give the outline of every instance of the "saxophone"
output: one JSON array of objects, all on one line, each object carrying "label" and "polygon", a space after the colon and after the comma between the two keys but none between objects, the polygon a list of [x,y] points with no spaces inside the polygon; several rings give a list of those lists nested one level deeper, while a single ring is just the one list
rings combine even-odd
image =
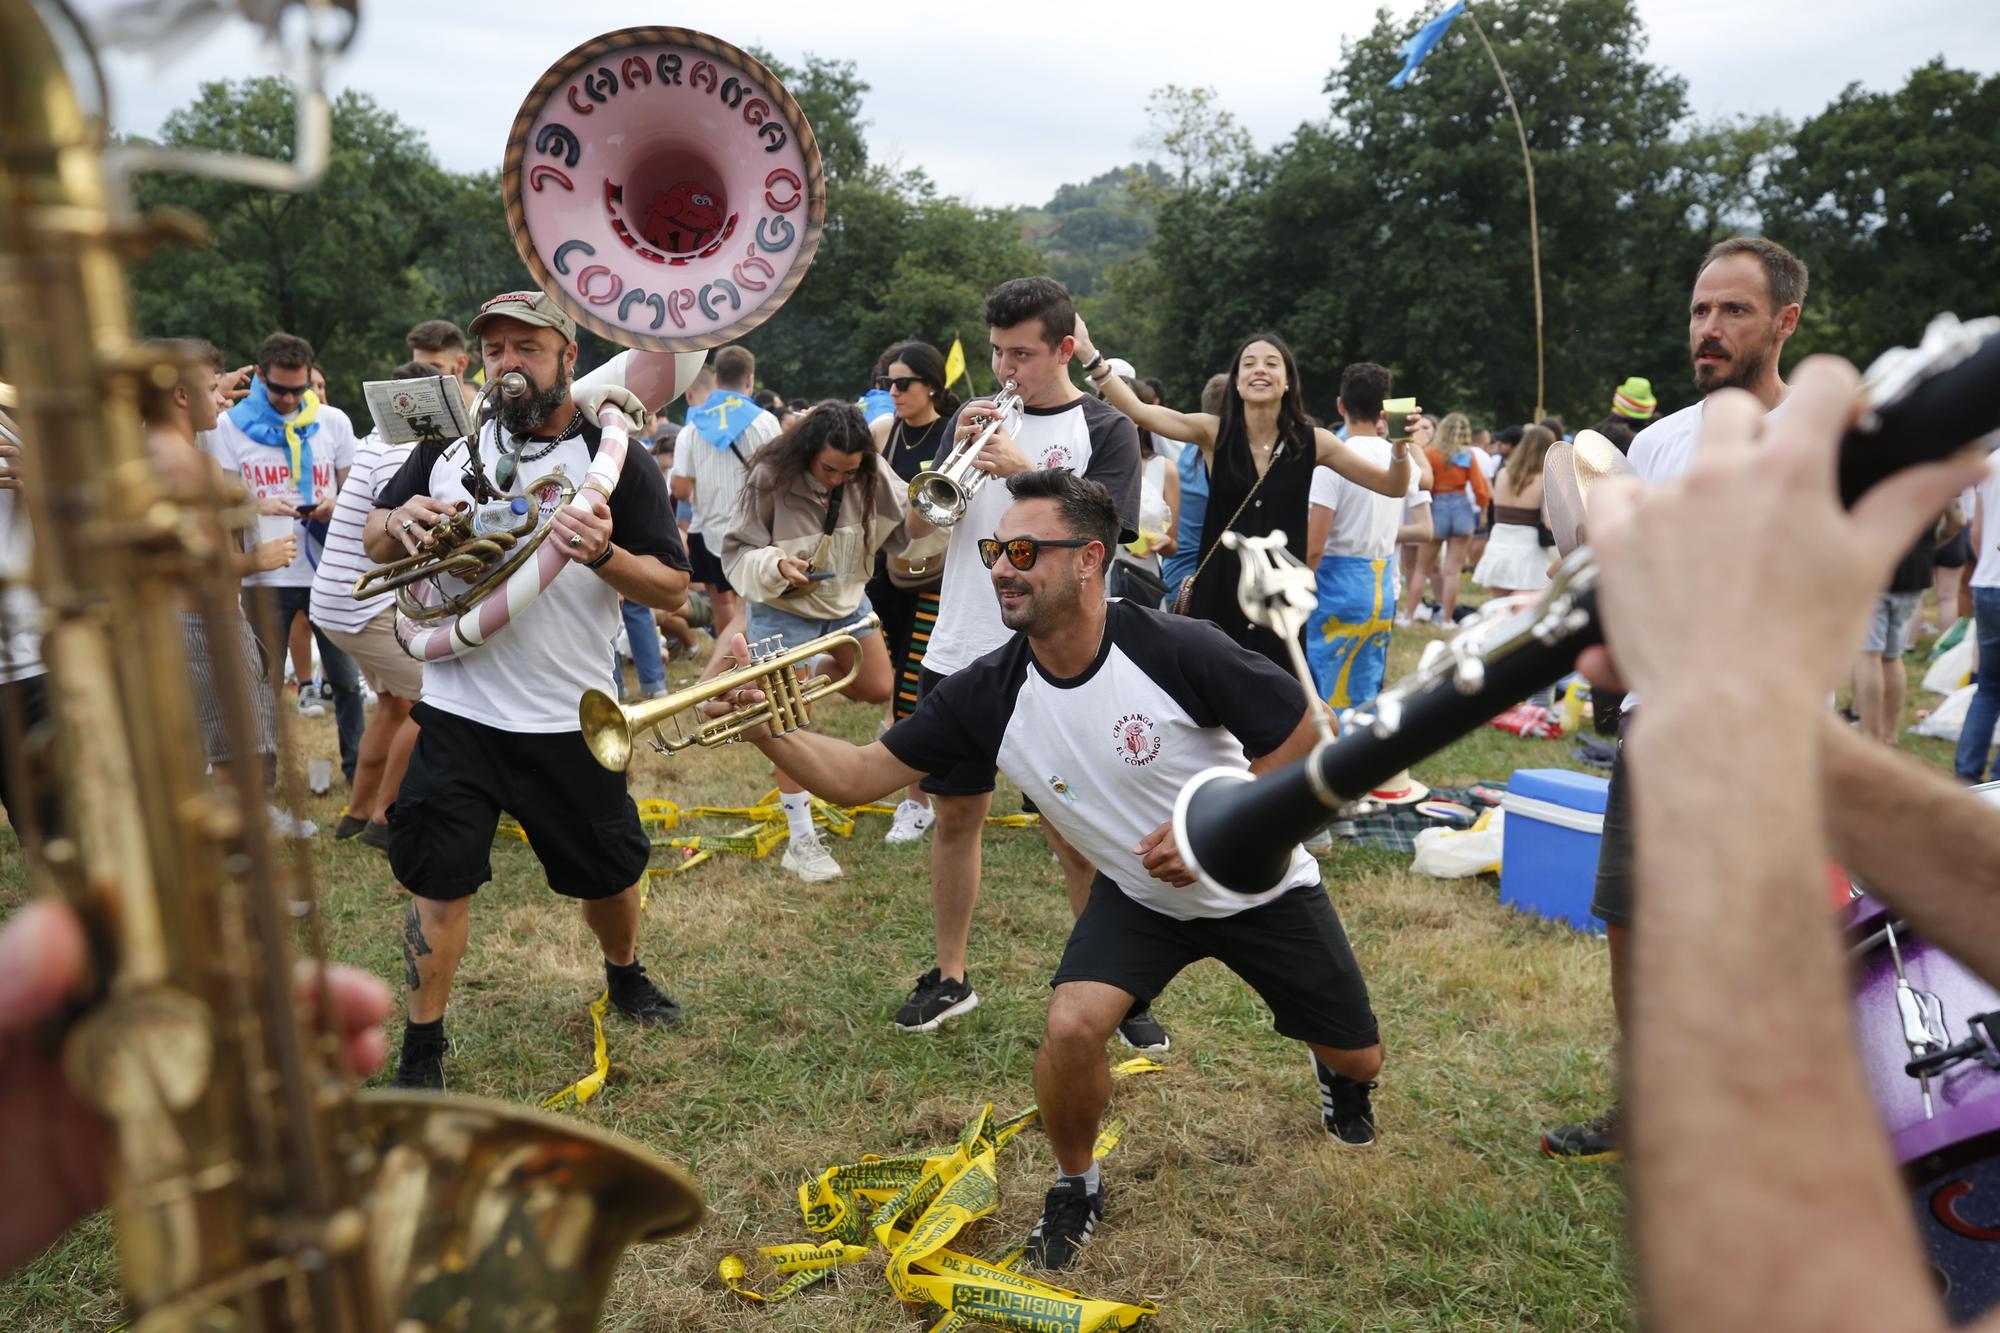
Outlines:
[{"label": "saxophone", "polygon": [[[684,1232],[701,1218],[701,1196],[680,1171],[633,1144],[573,1122],[485,1100],[417,1094],[357,1094],[339,1069],[339,1041],[295,999],[294,937],[320,952],[314,892],[303,858],[282,859],[272,845],[259,783],[223,796],[205,782],[177,609],[188,605],[221,625],[237,614],[218,498],[169,492],[150,463],[138,408],[146,384],[170,385],[179,369],[150,360],[132,336],[122,260],[175,230],[131,215],[99,121],[87,115],[32,0],[0,0],[0,363],[14,382],[33,471],[22,496],[30,516],[55,740],[42,781],[54,783],[59,825],[23,839],[33,882],[70,902],[89,938],[90,982],[61,1046],[68,1081],[107,1123],[105,1175],[130,1326],[137,1333],[185,1330],[573,1329],[594,1327],[617,1261],[629,1244]],[[251,696],[240,672],[219,672],[218,691],[236,754],[254,752]],[[41,10],[71,22],[68,6],[45,0]]]}]

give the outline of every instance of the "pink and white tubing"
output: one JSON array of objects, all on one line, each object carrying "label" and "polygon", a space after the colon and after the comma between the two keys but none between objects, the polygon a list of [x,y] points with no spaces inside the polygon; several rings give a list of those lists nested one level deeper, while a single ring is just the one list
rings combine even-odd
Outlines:
[{"label": "pink and white tubing", "polygon": [[[543,540],[531,560],[521,563],[502,587],[465,613],[422,625],[398,614],[397,639],[405,651],[420,662],[456,658],[486,643],[538,597],[563,570],[573,564],[552,541]],[[601,439],[584,481],[567,504],[571,507],[589,511],[591,492],[609,498],[619,479],[628,448],[629,424],[621,411],[607,404],[600,411]]]}]

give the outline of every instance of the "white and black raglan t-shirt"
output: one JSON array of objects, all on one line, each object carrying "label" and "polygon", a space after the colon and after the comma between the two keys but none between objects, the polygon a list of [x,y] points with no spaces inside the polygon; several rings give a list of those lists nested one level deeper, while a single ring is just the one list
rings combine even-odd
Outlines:
[{"label": "white and black raglan t-shirt", "polygon": [[[493,639],[461,656],[423,663],[422,703],[486,725],[516,732],[553,733],[579,730],[578,702],[589,688],[617,694],[613,642],[621,626],[618,592],[597,573],[572,562]],[[652,457],[638,447],[629,450],[609,502],[613,543],[630,554],[656,557],[677,570],[689,568],[665,483]],[[417,447],[374,497],[376,507],[396,508],[418,493],[449,503],[471,500],[465,477],[465,442],[442,449]],[[574,487],[582,484],[602,433],[587,421],[579,434],[521,466],[521,484],[531,484],[560,471]],[[486,476],[493,478],[499,453],[497,424],[488,423],[480,439]]]},{"label": "white and black raglan t-shirt", "polygon": [[[1018,450],[1035,469],[1068,468],[1104,485],[1111,493],[1126,541],[1136,538],[1141,486],[1141,459],[1136,427],[1130,419],[1098,398],[1084,395],[1055,408],[1026,408],[1013,439]],[[951,530],[939,595],[939,612],[922,662],[925,670],[949,676],[1010,640],[1013,633],[1004,626],[988,572],[978,558],[977,541],[995,536],[995,525],[1013,502],[1003,478],[991,478],[970,498],[965,515]],[[956,439],[956,418],[944,438]]]},{"label": "white and black raglan t-shirt", "polygon": [[1172,886],[1150,875],[1132,848],[1171,818],[1178,792],[1192,777],[1214,766],[1248,769],[1249,758],[1276,750],[1296,729],[1306,707],[1300,684],[1264,657],[1238,645],[1212,624],[1116,600],[1108,603],[1104,638],[1093,664],[1075,679],[1052,679],[1035,660],[1026,636],[1017,636],[926,692],[915,713],[890,728],[881,742],[901,763],[923,772],[944,772],[965,763],[997,764],[1077,850],[1131,899],[1179,920],[1225,917],[1269,901],[1292,888],[1319,882],[1318,864],[1299,847],[1281,887],[1255,896],[1202,885]]}]

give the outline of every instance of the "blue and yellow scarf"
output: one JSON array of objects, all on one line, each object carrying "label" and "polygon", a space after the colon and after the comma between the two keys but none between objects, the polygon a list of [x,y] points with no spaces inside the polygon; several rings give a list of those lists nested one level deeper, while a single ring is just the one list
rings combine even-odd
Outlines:
[{"label": "blue and yellow scarf", "polygon": [[258,444],[286,448],[289,454],[291,476],[304,504],[315,504],[311,439],[318,429],[316,420],[320,404],[315,394],[308,390],[302,397],[300,411],[288,422],[270,402],[264,380],[259,374],[254,380],[247,396],[229,410],[228,417],[243,433]]}]

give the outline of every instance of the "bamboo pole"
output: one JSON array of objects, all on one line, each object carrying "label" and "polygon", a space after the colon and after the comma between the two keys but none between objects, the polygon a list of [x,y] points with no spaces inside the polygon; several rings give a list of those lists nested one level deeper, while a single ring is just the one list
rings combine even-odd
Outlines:
[{"label": "bamboo pole", "polygon": [[1534,295],[1537,383],[1534,419],[1538,423],[1545,415],[1544,315],[1539,247],[1538,211],[1533,167],[1521,114],[1504,71],[1477,18],[1472,3],[1467,3],[1463,12],[1470,21],[1497,75],[1509,110],[1512,114],[1520,144],[1526,180],[1530,227],[1531,263]]}]

